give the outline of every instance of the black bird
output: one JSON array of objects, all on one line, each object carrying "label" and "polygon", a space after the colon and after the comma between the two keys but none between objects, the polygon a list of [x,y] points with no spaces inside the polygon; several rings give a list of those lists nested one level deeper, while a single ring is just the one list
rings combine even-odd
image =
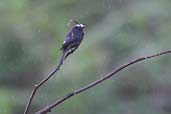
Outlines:
[{"label": "black bird", "polygon": [[76,25],[70,30],[66,36],[64,41],[60,50],[62,50],[62,55],[60,60],[59,63],[58,67],[59,67],[63,64],[64,60],[78,48],[83,39],[84,35],[84,30],[83,30],[85,26],[84,25],[79,23],[76,21],[75,20]]}]

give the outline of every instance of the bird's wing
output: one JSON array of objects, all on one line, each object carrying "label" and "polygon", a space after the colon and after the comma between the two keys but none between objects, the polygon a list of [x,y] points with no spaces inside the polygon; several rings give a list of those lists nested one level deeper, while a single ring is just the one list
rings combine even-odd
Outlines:
[{"label": "bird's wing", "polygon": [[62,48],[60,49],[64,49],[65,48],[74,42],[74,33],[73,32],[69,32],[66,36],[64,41],[62,45]]}]

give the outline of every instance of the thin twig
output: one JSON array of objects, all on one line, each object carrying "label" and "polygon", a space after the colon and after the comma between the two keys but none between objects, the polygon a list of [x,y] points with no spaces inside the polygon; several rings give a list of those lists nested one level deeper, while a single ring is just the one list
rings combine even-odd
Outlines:
[{"label": "thin twig", "polygon": [[56,101],[50,105],[47,106],[36,113],[34,114],[48,114],[46,113],[51,112],[52,109],[60,104],[71,97],[84,91],[95,86],[100,83],[113,76],[117,73],[125,68],[127,68],[129,66],[144,60],[156,57],[167,54],[171,54],[171,50],[167,50],[169,51],[166,51],[156,54],[149,56],[141,57],[136,59],[121,66],[116,69],[115,69],[110,73],[102,77],[97,80],[92,82],[93,83],[90,83],[87,85],[81,88],[67,94],[60,99]]},{"label": "thin twig", "polygon": [[51,73],[40,82],[38,84],[34,85],[34,89],[33,89],[28,101],[25,109],[24,114],[27,114],[28,112],[28,110],[30,106],[34,96],[39,87],[42,85],[50,78],[59,70],[60,66],[59,64],[56,68],[57,69],[53,69],[55,70]]},{"label": "thin twig", "polygon": [[[27,104],[25,108],[24,114],[27,114],[32,101],[34,96],[35,96],[36,91],[47,81],[49,80],[47,79],[50,79],[60,68],[63,63],[63,55],[62,55],[60,60],[57,66],[56,67],[50,74],[37,84],[35,85],[34,86],[34,87],[30,96],[28,100]],[[68,53],[70,54],[74,53],[72,52]],[[66,55],[68,56],[68,54]],[[66,60],[66,57],[65,58]]]}]

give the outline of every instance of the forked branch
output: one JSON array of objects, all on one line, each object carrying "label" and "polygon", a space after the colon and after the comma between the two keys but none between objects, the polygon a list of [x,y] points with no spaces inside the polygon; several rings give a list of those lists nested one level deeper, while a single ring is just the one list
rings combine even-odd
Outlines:
[{"label": "forked branch", "polygon": [[34,84],[34,89],[33,89],[28,101],[25,109],[24,114],[27,114],[32,101],[34,97],[37,90],[50,78],[59,70],[60,66],[59,64],[56,68],[57,69],[53,69],[55,70],[51,73],[49,74],[51,75],[49,75],[42,80],[42,81],[35,85]]},{"label": "forked branch", "polygon": [[51,112],[52,109],[60,104],[66,100],[77,94],[78,94],[86,90],[95,86],[99,84],[107,79],[108,79],[113,76],[115,76],[115,74],[131,65],[132,65],[141,61],[152,58],[157,57],[162,55],[171,54],[171,50],[167,50],[169,51],[166,51],[152,55],[148,56],[141,57],[129,62],[128,63],[121,66],[116,69],[113,70],[113,71],[106,75],[102,77],[97,80],[92,82],[93,83],[90,83],[87,85],[81,88],[67,94],[60,99],[56,101],[50,105],[47,106],[42,109],[36,113],[34,114],[48,114],[46,113]]},{"label": "forked branch", "polygon": [[[25,108],[24,114],[28,114],[28,111],[29,109],[33,99],[38,89],[46,82],[58,71],[63,63],[63,61],[62,56],[57,66],[56,67],[50,74],[37,84],[35,85],[34,86],[34,87],[30,96],[28,100],[27,104]],[[69,55],[73,53],[74,52],[72,51],[66,54],[68,55],[65,56],[65,60],[68,56]]]}]

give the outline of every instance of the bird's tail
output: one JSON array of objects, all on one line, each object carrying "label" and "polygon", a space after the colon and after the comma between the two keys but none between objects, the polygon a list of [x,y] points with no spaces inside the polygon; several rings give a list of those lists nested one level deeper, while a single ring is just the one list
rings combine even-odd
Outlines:
[{"label": "bird's tail", "polygon": [[54,71],[48,76],[50,77],[54,76],[55,73],[59,70],[65,59],[65,57],[66,51],[63,51],[62,55],[58,64]]},{"label": "bird's tail", "polygon": [[66,51],[63,51],[63,52],[58,65],[58,69],[60,69],[60,68],[63,63],[65,59],[65,57]]}]

